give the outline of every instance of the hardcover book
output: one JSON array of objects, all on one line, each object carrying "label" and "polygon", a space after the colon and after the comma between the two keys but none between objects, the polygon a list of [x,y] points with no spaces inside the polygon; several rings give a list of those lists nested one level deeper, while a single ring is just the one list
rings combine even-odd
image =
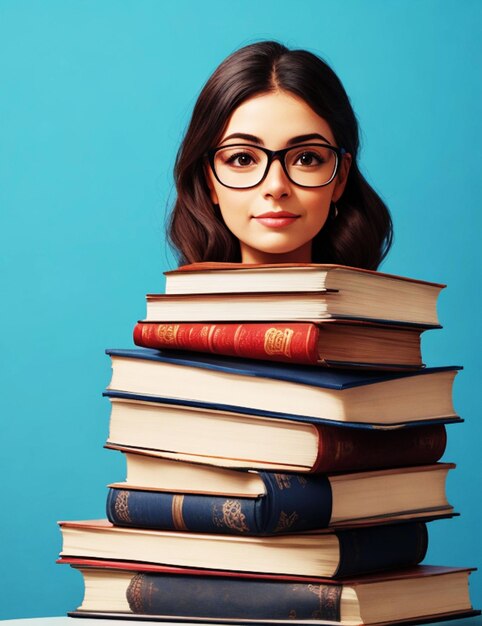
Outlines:
[{"label": "hardcover book", "polygon": [[275,624],[279,623],[334,624],[341,626],[367,626],[415,621],[419,623],[481,614],[472,608],[469,595],[469,569],[423,566],[357,577],[340,582],[327,579],[306,579],[272,576],[262,578],[257,575],[170,568],[129,562],[95,561],[84,559],[61,559],[62,563],[69,564],[82,574],[85,585],[84,599],[77,610],[69,615],[81,617],[148,618],[172,621],[178,620],[217,623],[252,623]]},{"label": "hardcover book", "polygon": [[457,418],[452,401],[452,386],[458,367],[439,367],[407,372],[374,372],[370,371],[327,369],[207,355],[184,353],[175,354],[146,349],[106,350],[112,360],[112,379],[108,389],[153,397],[194,402],[201,406],[211,403],[211,408],[236,411],[242,408],[257,411],[313,417],[333,421],[391,425],[410,422]]},{"label": "hardcover book", "polygon": [[[453,511],[446,498],[445,483],[448,471],[455,466],[447,464],[358,473],[307,476],[264,472],[253,473],[259,480],[261,493],[258,497],[223,495],[207,495],[201,484],[195,491],[195,484],[188,481],[188,473],[183,463],[171,462],[174,468],[167,472],[166,482],[173,481],[180,489],[175,492],[119,483],[111,486],[107,501],[107,517],[114,525],[151,529],[188,531],[199,533],[223,533],[243,535],[264,535],[302,532],[336,526],[390,522],[401,518],[436,517],[451,515]],[[252,472],[238,472],[247,477],[248,488],[252,488]],[[181,477],[173,476],[178,466],[184,477],[184,486]],[[205,477],[201,470],[198,484]],[[162,473],[157,481],[162,484]]]},{"label": "hardcover book", "polygon": [[340,426],[314,419],[224,411],[166,401],[109,390],[108,395],[112,407],[107,447],[129,451],[143,451],[148,455],[227,467],[319,473],[431,464],[439,460],[446,446],[446,433],[444,425],[439,423],[393,428],[354,427]]},{"label": "hardcover book", "polygon": [[152,321],[275,321],[314,320],[326,318],[355,318],[396,321],[433,326],[438,326],[436,307],[437,298],[444,285],[340,265],[292,264],[254,265],[225,263],[198,263],[166,273],[166,295],[148,295],[147,300],[147,320]]},{"label": "hardcover book", "polygon": [[309,323],[294,323],[290,324],[260,323],[150,323],[140,322],[134,327],[134,344],[148,348],[196,351],[229,356],[312,365],[352,367],[356,366],[383,369],[422,368],[420,338],[423,329],[390,325],[381,325],[367,322],[326,320],[317,324]]},{"label": "hardcover book", "polygon": [[176,566],[250,572],[343,578],[360,574],[411,566],[419,563],[425,556],[428,541],[426,525],[421,522],[413,522],[348,529],[327,530],[314,533],[280,535],[261,537],[150,530],[114,526],[106,520],[60,522],[63,540],[61,556],[135,561]]}]

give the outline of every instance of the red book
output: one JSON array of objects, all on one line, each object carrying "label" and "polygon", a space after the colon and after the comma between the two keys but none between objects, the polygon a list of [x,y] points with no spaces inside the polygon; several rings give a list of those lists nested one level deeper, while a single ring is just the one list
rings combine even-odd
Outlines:
[{"label": "red book", "polygon": [[424,329],[377,324],[361,321],[342,322],[327,320],[321,323],[197,323],[193,322],[167,323],[139,322],[134,329],[134,341],[136,345],[149,348],[185,350],[237,357],[312,365],[337,366],[362,366],[383,369],[421,368],[420,336]]}]

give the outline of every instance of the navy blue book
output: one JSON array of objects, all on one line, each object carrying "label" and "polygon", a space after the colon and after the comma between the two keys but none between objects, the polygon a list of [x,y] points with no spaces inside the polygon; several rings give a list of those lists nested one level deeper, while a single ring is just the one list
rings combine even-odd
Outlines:
[{"label": "navy blue book", "polygon": [[[162,575],[142,572],[132,578],[127,588],[126,595],[130,610],[136,615],[149,615],[184,616],[190,619],[278,620],[298,622],[315,620],[341,623],[354,615],[350,614],[349,601],[341,596],[345,587],[352,588],[357,617],[363,614],[364,624],[383,615],[384,620],[404,617],[408,614],[413,618],[427,611],[430,604],[428,596],[414,603],[407,584],[405,593],[398,593],[395,600],[388,590],[383,595],[371,596],[372,606],[368,599],[376,584],[372,576],[371,585],[367,580],[368,598],[362,593],[363,579],[359,579],[355,585],[336,585],[280,582],[230,578],[217,579],[195,576]],[[441,597],[446,597],[451,590],[440,581],[441,585],[436,587],[441,612],[443,605]],[[466,591],[467,575],[458,576]],[[413,585],[413,570],[404,574]],[[426,582],[415,574],[417,586]],[[463,610],[471,609],[469,602]],[[385,606],[380,612],[380,604]],[[472,615],[480,614],[474,611]]]},{"label": "navy blue book", "polygon": [[74,617],[88,617],[149,620],[155,621],[248,624],[308,624],[322,626],[337,624],[341,626],[395,624],[417,624],[480,615],[471,605],[468,590],[470,569],[429,566],[418,566],[341,580],[200,570],[157,566],[136,562],[96,560],[81,558],[64,558],[58,561],[79,570],[84,577],[85,589],[83,601],[76,611],[68,614]]},{"label": "navy blue book", "polygon": [[458,420],[452,401],[452,385],[459,366],[428,368],[407,372],[390,372],[326,369],[280,363],[273,363],[200,354],[164,352],[148,349],[127,350],[106,350],[112,359],[113,372],[107,395],[127,397],[131,394],[139,399],[228,411],[293,419],[314,419],[364,425],[399,425],[439,421],[445,422]]},{"label": "navy blue book", "polygon": [[[453,514],[452,507],[448,504],[443,486],[448,472],[454,465],[438,464],[433,466],[413,467],[373,472],[326,475],[308,475],[261,472],[256,473],[264,487],[264,493],[256,497],[234,497],[230,495],[212,495],[200,493],[174,493],[126,487],[119,483],[110,487],[107,502],[107,517],[114,525],[151,529],[244,535],[264,535],[294,533],[325,528],[329,526],[385,523],[405,518],[428,517],[432,519]],[[250,479],[252,473],[239,473]]]}]

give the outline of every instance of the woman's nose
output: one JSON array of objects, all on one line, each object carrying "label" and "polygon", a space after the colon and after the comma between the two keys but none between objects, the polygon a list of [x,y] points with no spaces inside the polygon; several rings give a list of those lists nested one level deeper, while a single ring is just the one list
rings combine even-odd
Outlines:
[{"label": "woman's nose", "polygon": [[266,177],[263,182],[263,195],[277,199],[285,196],[289,196],[291,191],[291,185],[279,159],[276,159],[272,162]]}]

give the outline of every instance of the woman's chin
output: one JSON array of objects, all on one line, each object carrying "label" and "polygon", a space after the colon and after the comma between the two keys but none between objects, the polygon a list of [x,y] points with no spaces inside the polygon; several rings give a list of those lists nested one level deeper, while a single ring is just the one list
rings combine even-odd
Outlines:
[{"label": "woman's chin", "polygon": [[311,262],[311,240],[299,246],[295,246],[281,243],[277,245],[269,245],[255,247],[241,243],[242,263],[275,263],[292,262],[307,263]]}]

